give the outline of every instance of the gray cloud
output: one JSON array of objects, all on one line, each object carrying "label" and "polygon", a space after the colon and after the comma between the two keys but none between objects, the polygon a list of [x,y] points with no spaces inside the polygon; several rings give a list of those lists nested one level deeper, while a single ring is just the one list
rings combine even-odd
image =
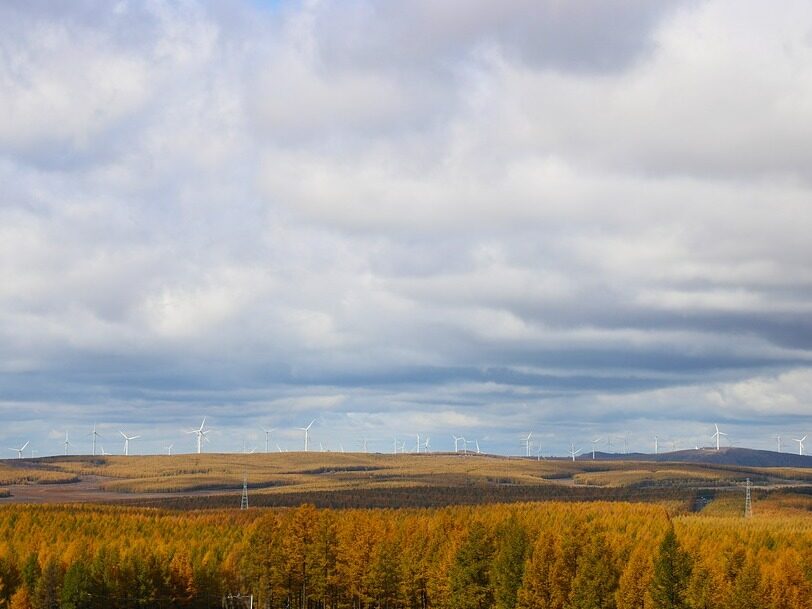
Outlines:
[{"label": "gray cloud", "polygon": [[485,439],[491,450],[516,450],[518,430],[536,428],[553,451],[598,428],[631,435],[642,449],[655,429],[667,427],[685,446],[700,439],[711,417],[732,426],[737,440],[763,446],[766,430],[809,425],[812,288],[808,135],[809,7],[798,1],[779,13],[755,3],[707,2],[641,3],[376,3],[358,2],[282,3],[271,10],[247,4],[227,10],[204,3],[42,5],[6,2],[0,10],[0,331],[0,412],[9,442],[30,434],[44,452],[56,427],[152,428],[142,450],[153,450],[207,413],[218,430],[211,448],[233,450],[262,423],[282,428],[280,442],[293,448],[301,421],[318,416],[320,440],[350,444],[366,433],[384,450],[395,433],[432,433],[441,449],[454,429]]}]

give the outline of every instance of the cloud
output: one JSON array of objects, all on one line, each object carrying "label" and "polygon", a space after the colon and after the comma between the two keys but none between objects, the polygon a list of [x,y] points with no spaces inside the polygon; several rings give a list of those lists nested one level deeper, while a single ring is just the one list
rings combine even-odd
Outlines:
[{"label": "cloud", "polygon": [[751,2],[595,2],[585,6],[557,2],[375,3],[353,0],[220,7],[203,2],[145,4],[80,2],[56,8],[35,3],[5,3],[0,10],[0,344],[0,415],[11,437],[91,424],[155,429],[142,450],[156,449],[207,413],[218,430],[211,448],[232,450],[259,423],[282,428],[280,438],[296,447],[295,427],[320,417],[317,441],[350,443],[366,432],[385,450],[395,434],[431,433],[440,447],[455,428],[505,451],[517,448],[517,432],[538,427],[552,449],[561,450],[594,425],[646,439],[664,420],[682,442],[697,441],[711,417],[735,426],[737,438],[762,442],[761,427],[805,424],[812,331],[810,326],[809,149],[810,8],[796,1],[779,12]]}]

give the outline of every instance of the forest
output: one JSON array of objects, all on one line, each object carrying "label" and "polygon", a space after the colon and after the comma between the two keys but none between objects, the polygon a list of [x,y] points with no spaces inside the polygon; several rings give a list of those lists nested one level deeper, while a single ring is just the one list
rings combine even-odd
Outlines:
[{"label": "forest", "polygon": [[271,509],[178,511],[114,506],[2,506],[0,515],[0,607],[39,609],[221,607],[226,594],[253,594],[255,607],[282,609],[572,609],[747,608],[789,609],[812,608],[812,519],[800,512],[767,512],[746,519],[738,515],[715,516],[680,512],[659,504],[543,502],[416,509],[318,509],[311,505]]}]

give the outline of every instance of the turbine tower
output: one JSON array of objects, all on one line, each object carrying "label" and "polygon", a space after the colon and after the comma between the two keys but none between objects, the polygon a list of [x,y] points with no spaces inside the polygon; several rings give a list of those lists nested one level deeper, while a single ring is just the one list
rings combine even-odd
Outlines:
[{"label": "turbine tower", "polygon": [[122,431],[119,432],[124,439],[124,455],[128,457],[129,451],[129,442],[132,440],[138,439],[142,436],[128,436]]},{"label": "turbine tower", "polygon": [[600,442],[603,438],[597,438],[592,440],[592,460],[595,460],[596,444]]},{"label": "turbine tower", "polygon": [[658,455],[658,437],[656,434],[654,437],[654,441],[655,455]]},{"label": "turbine tower", "polygon": [[274,431],[276,431],[276,428],[266,429],[262,428],[265,435],[265,453],[267,454],[269,451],[269,438],[270,434]]},{"label": "turbine tower", "polygon": [[297,428],[298,429],[304,431],[304,452],[308,452],[309,431],[312,426],[315,422],[315,418],[307,427]]},{"label": "turbine tower", "polygon": [[196,434],[197,452],[199,454],[203,453],[202,452],[203,441],[209,441],[206,435],[212,429],[204,430],[206,419],[204,415],[200,428],[191,430],[186,432],[188,434]]},{"label": "turbine tower", "polygon": [[803,444],[807,437],[807,435],[804,435],[803,438],[797,439],[793,439],[793,441],[795,441],[799,443],[799,455],[803,455],[804,454],[803,449],[804,451],[804,444]]},{"label": "turbine tower", "polygon": [[571,448],[570,453],[573,463],[576,459],[576,456],[581,452],[581,448],[577,449],[577,451],[574,447],[574,444],[571,444]]},{"label": "turbine tower", "polygon": [[172,444],[171,444],[166,447],[166,448],[168,456],[172,456],[172,450],[174,445]]},{"label": "turbine tower", "polygon": [[27,441],[22,447],[18,448],[9,448],[9,450],[14,451],[18,453],[18,459],[22,459],[23,457],[23,452],[28,445],[29,445],[30,441]]},{"label": "turbine tower", "polygon": [[725,436],[729,435],[725,433],[720,431],[717,424],[714,424],[716,430],[715,432],[712,436],[712,438],[715,438],[716,442],[716,450],[719,451],[720,449],[720,440],[721,436]]},{"label": "turbine tower", "polygon": [[776,436],[778,447],[778,451],[779,453],[782,452],[782,445],[781,440],[781,436],[780,434]]},{"label": "turbine tower", "polygon": [[71,444],[69,440],[68,431],[66,431],[65,434],[64,449],[64,453],[66,457],[68,455],[68,451]]},{"label": "turbine tower", "polygon": [[96,427],[96,423],[94,423],[93,429],[88,435],[92,435],[92,455],[95,456],[96,454],[96,448],[97,438],[99,438],[102,436],[97,431]]}]

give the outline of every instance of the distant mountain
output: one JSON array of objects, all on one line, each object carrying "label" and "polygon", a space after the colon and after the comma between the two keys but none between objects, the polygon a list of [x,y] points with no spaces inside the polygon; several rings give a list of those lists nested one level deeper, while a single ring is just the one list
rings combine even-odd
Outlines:
[{"label": "distant mountain", "polygon": [[[794,454],[790,453],[732,447],[717,449],[705,447],[700,449],[684,450],[654,454],[637,453],[623,454],[596,452],[594,458],[602,460],[643,461],[666,462],[679,462],[749,467],[789,467],[812,468],[812,456]],[[578,459],[591,458],[591,452]]]}]

